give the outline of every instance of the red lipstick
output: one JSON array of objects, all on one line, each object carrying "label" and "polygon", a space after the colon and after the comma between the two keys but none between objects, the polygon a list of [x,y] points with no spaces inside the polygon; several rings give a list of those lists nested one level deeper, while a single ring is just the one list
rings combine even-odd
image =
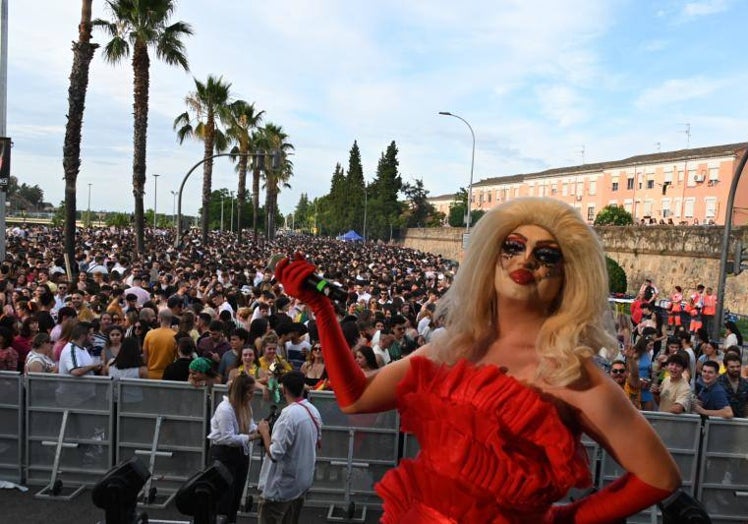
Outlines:
[{"label": "red lipstick", "polygon": [[516,283],[520,285],[527,285],[531,283],[535,280],[534,276],[532,272],[526,269],[518,269],[509,273],[510,278]]}]

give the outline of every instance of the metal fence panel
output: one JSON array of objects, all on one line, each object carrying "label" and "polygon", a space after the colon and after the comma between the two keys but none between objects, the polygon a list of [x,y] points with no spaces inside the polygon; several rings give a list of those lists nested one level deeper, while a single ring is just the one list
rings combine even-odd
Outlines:
[{"label": "metal fence panel", "polygon": [[332,392],[311,392],[310,398],[321,414],[323,425],[323,448],[318,454],[314,483],[307,498],[310,504],[341,504],[341,498],[354,500],[357,504],[378,505],[382,502],[374,491],[374,484],[379,481],[386,472],[397,464],[399,442],[399,414],[395,411],[369,414],[349,415],[341,411]]},{"label": "metal fence panel", "polygon": [[[698,455],[701,430],[701,417],[697,415],[685,414],[676,415],[667,413],[649,412],[642,412],[662,440],[672,455],[680,471],[683,481],[683,490],[693,495],[697,477]],[[604,450],[602,454],[601,470],[599,485],[601,487],[610,483],[625,473],[624,469]],[[653,522],[653,510],[659,515],[659,510],[654,506],[628,519],[629,524]]]},{"label": "metal fence panel", "polygon": [[[26,445],[24,465],[27,473],[27,482],[32,485],[47,485],[52,479],[55,463],[59,464],[58,476],[67,484],[93,485],[112,467],[114,454],[113,431],[114,416],[112,380],[108,377],[78,377],[31,373],[27,377],[26,412]],[[62,429],[63,421],[66,421],[62,440],[64,448],[58,451],[57,441]]]},{"label": "metal fence panel", "polygon": [[727,420],[710,418],[706,422],[706,430],[701,458],[701,469],[698,496],[715,523],[744,522],[748,521],[748,420],[742,419]]},{"label": "metal fence panel", "polygon": [[163,381],[136,379],[120,379],[117,384],[119,402],[117,422],[117,462],[128,459],[137,454],[153,474],[148,488],[156,487],[159,494],[173,495],[190,476],[204,467],[206,460],[207,412],[209,398],[204,388],[196,388],[185,382]]},{"label": "metal fence panel", "polygon": [[23,480],[22,454],[23,446],[23,391],[22,376],[19,372],[0,371],[0,479],[20,484]]}]

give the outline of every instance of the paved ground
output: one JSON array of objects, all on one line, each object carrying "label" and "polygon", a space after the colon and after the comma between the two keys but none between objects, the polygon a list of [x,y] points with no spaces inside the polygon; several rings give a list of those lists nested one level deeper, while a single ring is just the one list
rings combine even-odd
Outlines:
[{"label": "paved ground", "polygon": [[[87,490],[71,501],[52,501],[35,499],[33,495],[41,489],[37,487],[30,487],[29,491],[25,493],[15,490],[0,489],[0,522],[19,524],[25,523],[38,524],[93,524],[104,521],[104,511],[94,506],[91,500],[91,492]],[[161,520],[189,522],[189,518],[180,514],[172,504],[163,510],[148,509],[139,511],[146,511],[150,522]],[[301,523],[308,524],[326,523],[328,508],[304,508]],[[378,522],[381,515],[378,511],[368,510],[365,524],[373,524]],[[256,517],[239,517],[238,524],[253,524],[257,521]]]}]

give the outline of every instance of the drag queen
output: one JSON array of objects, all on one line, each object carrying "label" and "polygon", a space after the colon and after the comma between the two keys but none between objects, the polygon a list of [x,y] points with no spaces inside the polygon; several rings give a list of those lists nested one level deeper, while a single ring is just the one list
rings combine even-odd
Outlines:
[{"label": "drag queen", "polygon": [[[622,390],[593,364],[591,358],[601,348],[618,344],[608,331],[608,282],[603,251],[593,231],[572,207],[553,199],[525,198],[512,200],[489,211],[474,227],[466,257],[451,288],[439,302],[436,314],[445,320],[446,333],[402,360],[389,364],[367,377],[356,364],[337,323],[332,303],[306,283],[315,268],[299,256],[279,262],[275,273],[287,293],[308,303],[315,312],[329,377],[341,408],[349,414],[399,409],[403,430],[415,434],[422,449],[418,456],[389,471],[376,488],[383,500],[383,523],[617,522],[676,493],[681,481],[676,464],[650,425],[627,399]],[[583,430],[614,456],[627,473],[600,491],[568,505],[553,505],[573,487],[588,487],[591,481],[586,456],[579,439]]]}]

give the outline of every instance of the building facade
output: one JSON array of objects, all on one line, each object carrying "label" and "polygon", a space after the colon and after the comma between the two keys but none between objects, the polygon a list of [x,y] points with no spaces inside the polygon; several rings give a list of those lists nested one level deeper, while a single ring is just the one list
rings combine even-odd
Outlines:
[{"label": "building facade", "polygon": [[[599,210],[609,205],[621,206],[631,213],[636,223],[680,224],[685,225],[724,224],[728,196],[734,174],[748,143],[739,143],[636,156],[621,160],[546,170],[541,172],[486,179],[473,184],[471,209],[487,210],[507,200],[527,196],[551,197],[564,201],[578,209],[583,218],[592,224]],[[733,221],[734,225],[748,224],[748,175],[743,174],[735,195]],[[447,214],[455,195],[445,195],[428,200],[440,211]]]}]

